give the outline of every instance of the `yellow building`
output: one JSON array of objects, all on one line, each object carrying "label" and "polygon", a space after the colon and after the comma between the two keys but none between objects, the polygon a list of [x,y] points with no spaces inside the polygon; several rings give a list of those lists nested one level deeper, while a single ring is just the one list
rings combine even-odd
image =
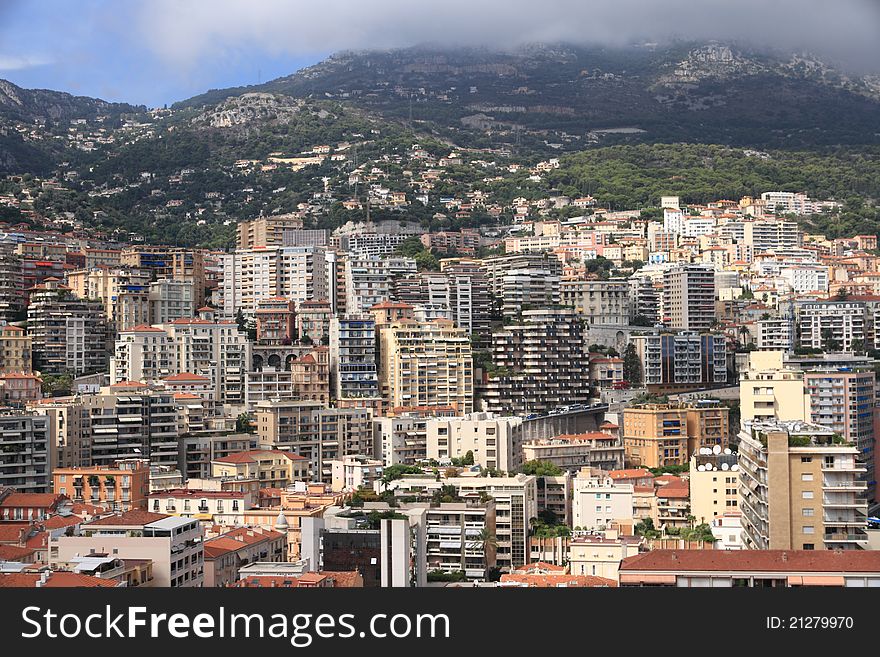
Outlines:
[{"label": "yellow building", "polygon": [[740,405],[742,421],[755,420],[759,421],[780,420],[806,420],[809,406],[809,396],[805,391],[803,371],[785,368],[783,364],[783,351],[756,351],[750,353],[749,368],[740,376]]},{"label": "yellow building", "polygon": [[31,356],[32,338],[26,334],[25,330],[19,327],[10,325],[3,325],[0,329],[0,374],[22,373],[29,374],[32,370],[32,360]]},{"label": "yellow building", "polygon": [[739,471],[736,454],[727,454],[723,452],[707,454],[698,452],[690,458],[689,477],[690,499],[691,514],[697,524],[704,523],[711,524],[712,520],[730,512],[739,511]]},{"label": "yellow building", "polygon": [[261,487],[285,488],[293,482],[306,480],[308,476],[309,464],[308,460],[294,453],[277,450],[253,450],[236,453],[211,461],[211,468],[212,478],[230,478],[259,479]]},{"label": "yellow building", "polygon": [[673,465],[685,465],[688,457],[687,409],[663,404],[648,404],[639,406],[632,406],[625,409],[623,415],[622,435],[627,467],[656,468]]},{"label": "yellow building", "polygon": [[473,412],[473,378],[471,345],[466,331],[455,327],[451,320],[440,319],[433,321],[402,320],[378,328],[380,345],[379,378],[380,390],[388,408],[408,406],[452,406],[460,415]]}]

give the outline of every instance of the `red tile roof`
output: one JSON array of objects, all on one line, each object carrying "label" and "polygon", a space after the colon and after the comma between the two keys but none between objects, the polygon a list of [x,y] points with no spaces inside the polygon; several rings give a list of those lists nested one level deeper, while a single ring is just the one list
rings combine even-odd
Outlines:
[{"label": "red tile roof", "polygon": [[22,561],[32,556],[35,551],[35,548],[27,547],[22,547],[15,545],[0,545],[0,562],[5,561]]},{"label": "red tile roof", "polygon": [[642,468],[635,469],[630,469],[614,470],[610,471],[608,475],[612,480],[616,480],[636,478],[642,478],[653,477],[650,471]]},{"label": "red tile roof", "polygon": [[[115,581],[76,573],[60,572],[50,572],[48,578],[42,587],[51,588],[92,587],[115,587],[119,584]],[[0,574],[0,588],[8,587],[25,588],[35,588],[37,583],[41,578],[41,573],[13,573],[11,574]]]},{"label": "red tile roof", "polygon": [[623,559],[619,571],[694,571],[739,572],[753,571],[770,572],[864,572],[880,573],[880,551],[864,550],[832,551],[827,550],[785,551],[781,550],[654,550]]},{"label": "red tile roof", "polygon": [[256,462],[254,456],[265,455],[269,454],[286,456],[290,460],[307,460],[303,457],[289,452],[278,450],[248,450],[250,451],[236,453],[223,457],[214,459],[215,462],[226,463],[239,463]]},{"label": "red tile roof", "polygon": [[67,499],[60,494],[48,493],[20,493],[16,492],[11,494],[0,502],[0,507],[17,508],[50,508],[62,499]]}]

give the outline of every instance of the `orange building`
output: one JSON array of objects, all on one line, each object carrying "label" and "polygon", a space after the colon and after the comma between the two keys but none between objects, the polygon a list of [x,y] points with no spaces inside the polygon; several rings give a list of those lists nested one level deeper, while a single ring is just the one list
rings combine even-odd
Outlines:
[{"label": "orange building", "polygon": [[114,466],[102,466],[59,468],[53,471],[53,490],[57,493],[67,495],[74,502],[87,502],[93,504],[102,504],[114,510],[128,511],[135,509],[146,510],[150,481],[150,469],[148,461],[139,459],[118,460]]}]

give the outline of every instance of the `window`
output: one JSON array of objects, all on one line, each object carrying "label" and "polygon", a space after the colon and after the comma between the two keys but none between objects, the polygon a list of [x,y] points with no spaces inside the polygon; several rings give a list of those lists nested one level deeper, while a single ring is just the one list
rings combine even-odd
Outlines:
[{"label": "window", "polygon": [[814,526],[804,526],[803,529],[803,534],[814,534],[815,530]]},{"label": "window", "polygon": [[802,473],[802,481],[813,481],[813,474],[811,473]]},{"label": "window", "polygon": [[801,462],[804,463],[811,463],[812,461],[812,457],[801,457]]},{"label": "window", "polygon": [[814,516],[814,509],[812,508],[803,508],[802,512],[803,516],[807,517],[811,517]]},{"label": "window", "polygon": [[802,494],[802,499],[813,499],[814,495],[813,491],[803,491]]},{"label": "window", "polygon": [[810,543],[807,543],[803,544],[803,549],[806,550],[813,550],[815,549],[814,544]]}]

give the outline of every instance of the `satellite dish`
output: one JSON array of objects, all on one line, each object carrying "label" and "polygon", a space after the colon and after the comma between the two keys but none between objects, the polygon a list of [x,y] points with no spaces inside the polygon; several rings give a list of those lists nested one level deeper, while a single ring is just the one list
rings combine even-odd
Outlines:
[{"label": "satellite dish", "polygon": [[712,453],[716,455],[720,454],[722,450],[721,449],[720,445],[715,445],[712,449]]},{"label": "satellite dish", "polygon": [[697,469],[700,472],[704,472],[705,470],[705,466],[703,465],[699,465]]},{"label": "satellite dish", "polygon": [[725,463],[723,463],[721,467],[722,470],[725,471],[729,470],[729,464]]},{"label": "satellite dish", "polygon": [[729,448],[725,448],[724,450],[724,454],[728,455],[732,454],[732,450]]},{"label": "satellite dish", "polygon": [[731,467],[731,471],[738,471],[738,464],[733,464]]},{"label": "satellite dish", "polygon": [[717,466],[712,466],[712,471],[716,471],[718,470]]}]

